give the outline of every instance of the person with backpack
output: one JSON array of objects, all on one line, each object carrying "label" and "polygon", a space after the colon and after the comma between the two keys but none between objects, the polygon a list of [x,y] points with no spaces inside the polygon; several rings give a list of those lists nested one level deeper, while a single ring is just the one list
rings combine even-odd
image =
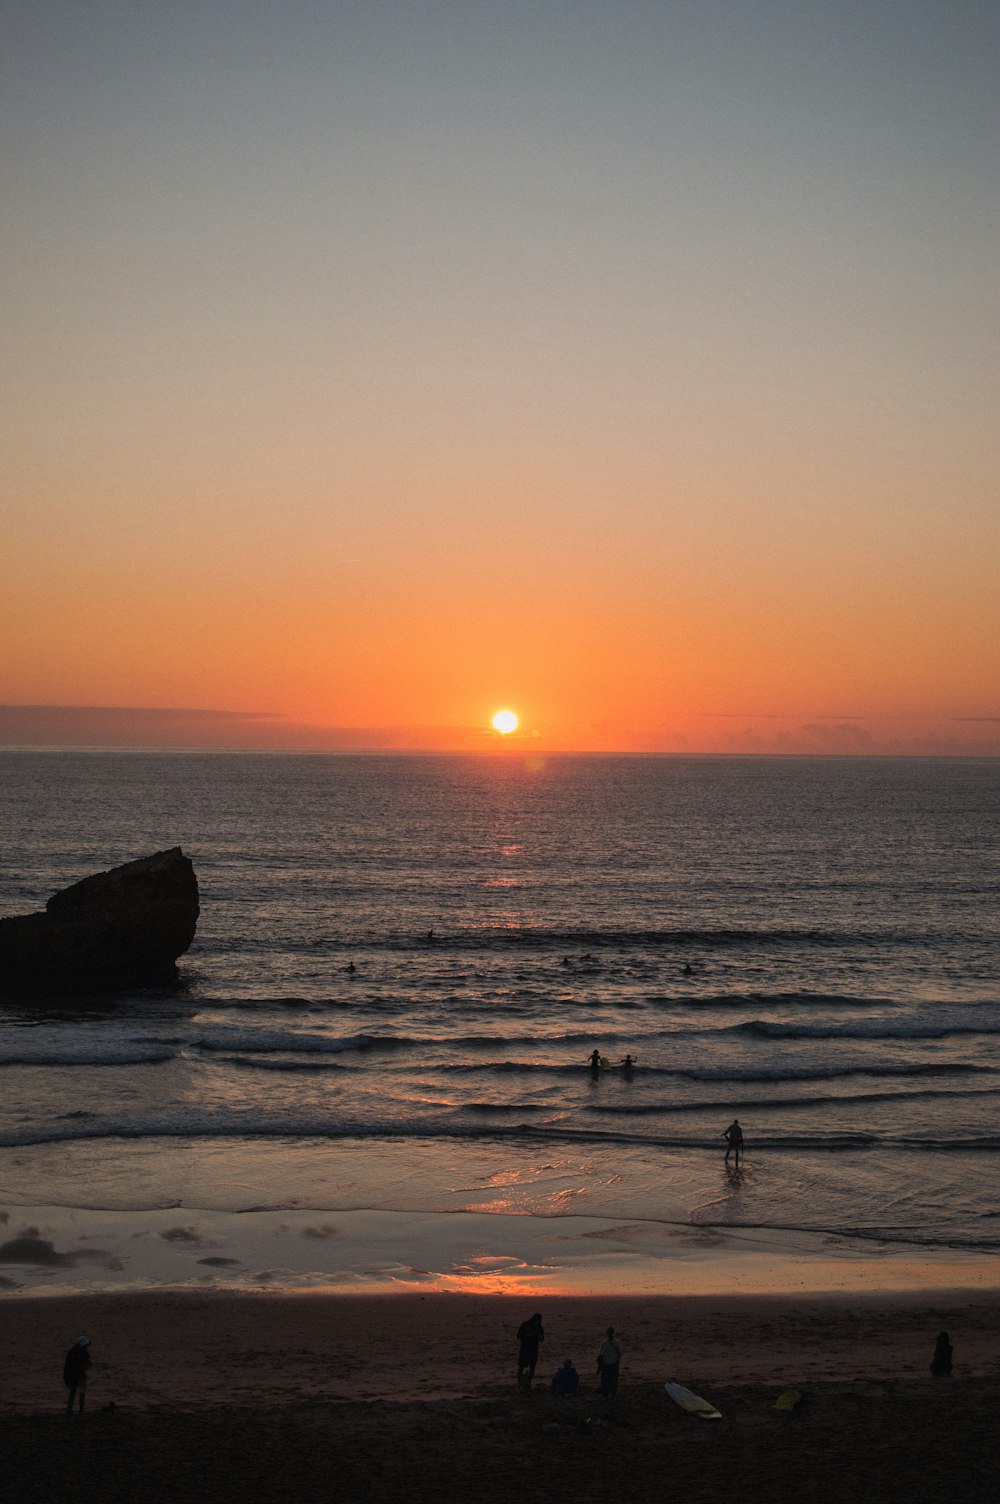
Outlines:
[{"label": "person with backpack", "polygon": [[90,1347],[90,1339],[82,1335],[68,1351],[64,1360],[63,1381],[69,1392],[66,1411],[67,1416],[72,1415],[74,1400],[78,1395],[78,1406],[80,1414],[84,1412],[87,1381],[87,1372],[91,1366]]}]

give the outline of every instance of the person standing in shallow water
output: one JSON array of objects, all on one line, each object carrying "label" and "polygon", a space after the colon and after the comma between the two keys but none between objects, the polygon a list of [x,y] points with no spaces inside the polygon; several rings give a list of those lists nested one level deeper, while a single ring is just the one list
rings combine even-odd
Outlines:
[{"label": "person standing in shallow water", "polygon": [[722,1135],[727,1140],[727,1147],[724,1162],[728,1164],[730,1153],[734,1153],[736,1166],[739,1165],[740,1156],[743,1149],[743,1133],[738,1119],[734,1119]]},{"label": "person standing in shallow water", "polygon": [[68,1352],[64,1361],[63,1381],[69,1392],[66,1411],[67,1416],[72,1414],[74,1399],[79,1395],[79,1413],[83,1412],[85,1404],[87,1377],[87,1372],[91,1366],[90,1341],[86,1336],[80,1336]]},{"label": "person standing in shallow water", "polygon": [[517,1338],[519,1343],[518,1362],[518,1386],[525,1389],[530,1389],[538,1359],[540,1343],[545,1339],[541,1314],[536,1312],[531,1318],[520,1325],[517,1332]]}]

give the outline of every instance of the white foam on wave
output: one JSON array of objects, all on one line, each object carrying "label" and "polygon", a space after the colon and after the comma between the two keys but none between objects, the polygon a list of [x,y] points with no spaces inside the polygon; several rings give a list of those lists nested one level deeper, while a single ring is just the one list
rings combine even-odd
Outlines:
[{"label": "white foam on wave", "polygon": [[67,1044],[21,1050],[7,1050],[0,1057],[0,1067],[92,1067],[160,1064],[176,1058],[176,1051],[169,1048],[142,1044],[116,1043],[88,1043],[80,1045]]}]

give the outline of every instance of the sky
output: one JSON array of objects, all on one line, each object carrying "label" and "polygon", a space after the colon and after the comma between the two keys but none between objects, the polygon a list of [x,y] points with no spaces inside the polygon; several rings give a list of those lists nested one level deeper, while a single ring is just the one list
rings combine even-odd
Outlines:
[{"label": "sky", "polygon": [[1000,10],[992,0],[179,0],[0,0],[4,317],[0,583],[0,744],[494,749],[493,712],[507,705],[521,716],[513,747],[624,752],[1000,753],[998,221]]}]

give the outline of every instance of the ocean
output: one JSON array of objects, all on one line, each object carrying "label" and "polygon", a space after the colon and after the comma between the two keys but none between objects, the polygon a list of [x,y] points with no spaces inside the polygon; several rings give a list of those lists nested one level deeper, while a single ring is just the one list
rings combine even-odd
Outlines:
[{"label": "ocean", "polygon": [[[674,1289],[707,1260],[721,1279],[786,1260],[977,1265],[1000,1249],[999,767],[995,761],[544,756],[507,749],[484,757],[18,752],[0,753],[0,914],[34,911],[55,890],[93,872],[178,843],[193,860],[201,887],[202,917],[178,987],[95,999],[0,1000],[0,1290],[14,1292],[197,1283],[278,1288]],[[742,1165],[724,1165],[722,1131],[737,1116],[746,1137]],[[610,1064],[595,1073],[586,1062],[595,1048]]]}]

